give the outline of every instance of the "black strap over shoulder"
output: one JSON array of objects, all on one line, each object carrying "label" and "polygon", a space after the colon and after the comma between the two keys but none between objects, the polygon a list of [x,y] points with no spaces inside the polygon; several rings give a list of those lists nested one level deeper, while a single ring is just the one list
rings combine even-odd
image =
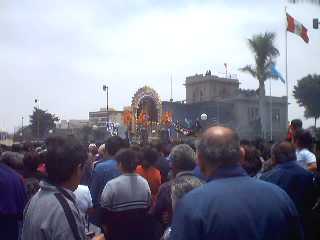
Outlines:
[{"label": "black strap over shoulder", "polygon": [[63,209],[68,222],[70,227],[71,227],[72,232],[75,239],[76,240],[81,240],[78,230],[78,229],[75,218],[69,205],[67,201],[61,193],[55,193],[55,196],[61,205]]}]

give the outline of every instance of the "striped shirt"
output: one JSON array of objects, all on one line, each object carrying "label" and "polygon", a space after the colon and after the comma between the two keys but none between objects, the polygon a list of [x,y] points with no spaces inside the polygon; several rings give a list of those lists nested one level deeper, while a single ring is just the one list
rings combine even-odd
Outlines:
[{"label": "striped shirt", "polygon": [[123,174],[118,177],[113,179],[107,183],[102,193],[100,203],[102,207],[114,212],[118,212],[136,209],[150,208],[151,204],[151,192],[147,181],[142,177],[134,173],[132,174]]}]

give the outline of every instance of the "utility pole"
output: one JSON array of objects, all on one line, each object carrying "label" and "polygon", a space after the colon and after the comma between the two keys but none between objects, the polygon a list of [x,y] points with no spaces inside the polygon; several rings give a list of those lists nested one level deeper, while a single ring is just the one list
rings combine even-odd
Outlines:
[{"label": "utility pole", "polygon": [[173,92],[172,79],[172,74],[170,77],[171,91],[170,102],[173,102]]},{"label": "utility pole", "polygon": [[22,139],[23,140],[24,135],[23,131],[24,131],[23,127],[24,129],[24,118],[23,115],[21,121],[22,119],[22,125],[21,129]]},{"label": "utility pole", "polygon": [[107,115],[107,128],[109,128],[109,87],[107,85],[103,85],[103,91],[107,92],[106,93],[107,103],[106,109]]},{"label": "utility pole", "polygon": [[36,108],[37,122],[37,137],[39,141],[40,138],[40,113],[39,100],[37,97],[35,100],[36,105],[37,104]]}]

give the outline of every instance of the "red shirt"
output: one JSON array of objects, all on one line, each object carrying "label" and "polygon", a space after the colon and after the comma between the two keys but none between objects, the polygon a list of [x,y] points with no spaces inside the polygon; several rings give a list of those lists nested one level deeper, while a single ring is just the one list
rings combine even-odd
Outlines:
[{"label": "red shirt", "polygon": [[136,173],[145,178],[147,181],[149,185],[151,191],[152,197],[153,202],[154,202],[158,193],[161,183],[161,178],[160,171],[157,169],[153,167],[150,167],[145,169],[140,165],[139,165],[136,170]]}]

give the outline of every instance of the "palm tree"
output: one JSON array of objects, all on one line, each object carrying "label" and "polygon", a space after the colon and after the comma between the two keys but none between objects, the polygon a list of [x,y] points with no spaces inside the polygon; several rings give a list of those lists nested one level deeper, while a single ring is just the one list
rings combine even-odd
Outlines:
[{"label": "palm tree", "polygon": [[308,2],[318,4],[320,5],[320,0],[289,0],[290,3],[295,3],[304,2]]},{"label": "palm tree", "polygon": [[271,70],[271,67],[274,63],[274,59],[279,55],[279,51],[274,45],[275,33],[267,32],[263,34],[254,35],[251,39],[248,39],[248,45],[250,49],[254,55],[255,61],[255,66],[248,65],[240,69],[242,71],[248,73],[258,80],[259,84],[258,92],[259,94],[259,114],[260,122],[262,137],[265,137],[266,131],[266,122],[265,122],[267,118],[266,114],[265,93],[265,84],[264,84],[266,80],[273,77]]}]

